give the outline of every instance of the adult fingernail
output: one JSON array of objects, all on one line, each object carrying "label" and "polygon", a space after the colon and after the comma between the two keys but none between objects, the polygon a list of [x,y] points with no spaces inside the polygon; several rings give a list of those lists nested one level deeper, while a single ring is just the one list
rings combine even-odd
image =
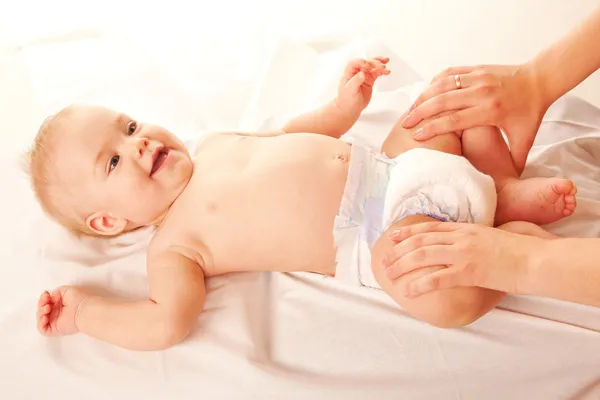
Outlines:
[{"label": "adult fingernail", "polygon": [[390,233],[389,237],[393,239],[398,237],[400,236],[400,232],[399,230],[395,230]]},{"label": "adult fingernail", "polygon": [[418,130],[413,133],[413,137],[416,138],[417,138],[421,137],[423,133],[423,129],[421,128],[418,129]]}]

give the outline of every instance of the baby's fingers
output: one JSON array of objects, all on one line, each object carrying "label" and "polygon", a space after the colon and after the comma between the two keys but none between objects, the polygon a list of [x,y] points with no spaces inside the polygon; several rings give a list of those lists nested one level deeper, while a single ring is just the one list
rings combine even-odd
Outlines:
[{"label": "baby's fingers", "polygon": [[381,71],[385,69],[386,68],[385,64],[380,61],[375,59],[370,59],[372,60],[367,60],[368,66],[370,66],[373,72],[374,71]]},{"label": "baby's fingers", "polygon": [[384,75],[389,75],[390,71],[388,70],[372,70],[371,72],[367,74],[367,77],[366,81],[372,85],[378,78]]},{"label": "baby's fingers", "polygon": [[371,76],[372,74],[373,78],[377,78],[383,75],[389,75],[390,73],[390,71],[386,69],[382,69],[384,70],[375,70],[371,71]]},{"label": "baby's fingers", "polygon": [[390,60],[389,57],[374,57],[374,59],[384,64],[387,64],[389,61]]},{"label": "baby's fingers", "polygon": [[52,311],[52,307],[50,304],[46,304],[42,306],[40,306],[38,307],[36,315],[38,320],[45,316],[47,316]]},{"label": "baby's fingers", "polygon": [[357,73],[361,71],[367,71],[371,69],[371,68],[367,61],[363,59],[355,59],[351,61],[347,64],[346,71],[346,75],[350,75],[353,76]]},{"label": "baby's fingers", "polygon": [[361,86],[367,79],[367,74],[366,76],[364,72],[360,72],[351,78],[347,85],[347,86],[351,91],[352,92],[358,92]]},{"label": "baby's fingers", "polygon": [[62,294],[60,288],[58,288],[54,290],[51,295],[51,302],[54,304],[62,304]]},{"label": "baby's fingers", "polygon": [[38,308],[50,303],[51,301],[51,299],[50,294],[46,291],[44,291],[40,297],[38,301]]},{"label": "baby's fingers", "polygon": [[44,315],[38,318],[37,328],[40,333],[44,335],[48,335],[50,331],[49,319],[48,315]]}]

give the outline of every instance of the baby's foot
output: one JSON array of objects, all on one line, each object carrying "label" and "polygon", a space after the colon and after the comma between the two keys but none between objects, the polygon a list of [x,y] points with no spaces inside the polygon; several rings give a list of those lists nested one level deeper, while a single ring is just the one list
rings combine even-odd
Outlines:
[{"label": "baby's foot", "polygon": [[496,214],[496,223],[500,224],[512,221],[526,221],[541,225],[547,224],[568,216],[572,215],[576,206],[576,200],[575,196],[577,189],[573,182],[567,179],[557,178],[532,178],[523,180],[515,180],[506,184],[498,194],[498,208]]}]

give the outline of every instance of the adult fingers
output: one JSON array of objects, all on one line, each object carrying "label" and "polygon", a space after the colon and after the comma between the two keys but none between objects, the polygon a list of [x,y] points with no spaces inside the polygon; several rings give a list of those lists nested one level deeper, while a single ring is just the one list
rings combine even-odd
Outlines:
[{"label": "adult fingers", "polygon": [[445,268],[415,279],[409,282],[406,287],[405,292],[405,297],[414,297],[437,290],[446,289],[464,285],[461,279],[460,271],[450,268]]},{"label": "adult fingers", "polygon": [[459,74],[465,74],[470,73],[476,69],[478,68],[474,66],[457,66],[455,67],[450,67],[435,75],[432,79],[431,83],[433,83],[448,76]]},{"label": "adult fingers", "polygon": [[477,91],[473,89],[462,89],[440,93],[420,104],[409,112],[408,117],[402,121],[402,126],[408,129],[417,125],[422,121],[439,115],[444,112],[459,110],[475,106],[479,104]]},{"label": "adult fingers", "polygon": [[458,132],[472,127],[486,125],[488,121],[485,119],[488,118],[475,107],[471,107],[466,109],[454,112],[444,116],[428,121],[420,128],[413,133],[413,138],[419,141],[427,140],[438,135]]},{"label": "adult fingers", "polygon": [[[428,100],[442,94],[450,91],[468,88],[475,85],[481,79],[480,75],[472,73],[468,73],[464,74],[456,74],[444,77],[429,85],[417,98],[414,103],[413,107],[417,107]],[[460,87],[457,84],[457,75],[459,76],[458,80]]]},{"label": "adult fingers", "polygon": [[435,245],[452,245],[455,241],[455,235],[451,232],[431,232],[427,233],[420,233],[410,237],[394,245],[390,252],[387,253],[383,263],[387,266],[391,265],[409,253],[424,247]]},{"label": "adult fingers", "polygon": [[451,232],[470,227],[473,224],[449,222],[433,221],[431,222],[426,222],[412,225],[404,226],[398,229],[393,230],[389,235],[392,240],[398,242],[408,239],[408,238],[419,234],[431,232]]},{"label": "adult fingers", "polygon": [[451,265],[454,260],[454,253],[455,249],[453,246],[445,245],[432,245],[417,249],[404,255],[385,269],[385,272],[388,278],[393,280],[411,272],[422,268],[441,265]]}]

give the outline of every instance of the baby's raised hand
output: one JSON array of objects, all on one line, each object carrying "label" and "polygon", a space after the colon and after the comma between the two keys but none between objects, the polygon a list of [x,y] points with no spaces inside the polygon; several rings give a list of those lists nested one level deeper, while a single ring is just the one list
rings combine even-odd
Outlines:
[{"label": "baby's raised hand", "polygon": [[53,336],[73,334],[77,332],[76,321],[77,314],[79,307],[84,299],[88,297],[84,290],[76,287],[65,286],[55,289],[51,294],[46,291],[39,297],[37,312],[37,326],[40,333],[46,336]]},{"label": "baby's raised hand", "polygon": [[337,103],[342,111],[353,113],[360,113],[367,107],[371,99],[373,86],[376,80],[381,76],[390,74],[390,70],[388,70],[386,65],[390,59],[386,57],[378,57],[371,59],[356,59],[349,62],[345,69],[339,85]]}]

